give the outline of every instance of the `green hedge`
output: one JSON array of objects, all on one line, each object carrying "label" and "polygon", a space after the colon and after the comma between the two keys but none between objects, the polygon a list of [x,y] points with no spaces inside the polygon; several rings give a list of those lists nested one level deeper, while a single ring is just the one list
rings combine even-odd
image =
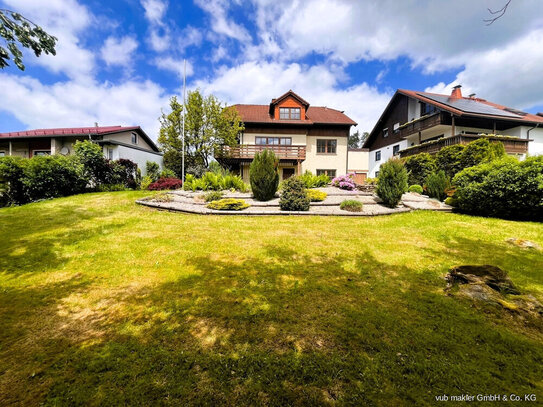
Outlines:
[{"label": "green hedge", "polygon": [[465,169],[456,175],[453,180],[456,190],[454,197],[456,208],[463,212],[478,215],[504,218],[543,221],[543,156],[530,157],[522,162],[510,157],[488,163],[482,164]]}]

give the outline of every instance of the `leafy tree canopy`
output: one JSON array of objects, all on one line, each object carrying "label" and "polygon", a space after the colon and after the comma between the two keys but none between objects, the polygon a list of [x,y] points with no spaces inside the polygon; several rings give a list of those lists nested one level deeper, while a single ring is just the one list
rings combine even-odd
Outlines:
[{"label": "leafy tree canopy", "polygon": [[[236,109],[224,106],[217,98],[212,95],[205,97],[198,90],[189,92],[186,104],[185,131],[185,155],[188,173],[190,166],[208,168],[211,157],[218,153],[222,145],[235,145],[238,141],[238,135],[245,129]],[[176,97],[171,97],[170,102],[170,112],[162,114],[160,118],[161,127],[158,141],[166,153],[171,152],[181,153],[183,149],[182,145],[182,126],[183,104],[179,103]]]},{"label": "leafy tree canopy", "polygon": [[348,141],[348,147],[353,149],[357,148],[361,148],[363,144],[369,135],[369,133],[364,131],[361,135],[358,130],[357,131],[349,136]]},{"label": "leafy tree canopy", "polygon": [[42,53],[56,55],[55,49],[57,38],[48,34],[39,26],[16,12],[4,9],[0,9],[0,68],[3,69],[9,65],[8,60],[12,59],[16,66],[21,70],[25,69],[22,58],[24,57],[18,45],[27,48],[32,49],[37,58]]}]

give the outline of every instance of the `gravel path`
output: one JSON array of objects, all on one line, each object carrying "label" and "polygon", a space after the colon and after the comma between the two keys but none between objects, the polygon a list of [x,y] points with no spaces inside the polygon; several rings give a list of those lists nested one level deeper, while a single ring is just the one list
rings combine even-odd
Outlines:
[{"label": "gravel path", "polygon": [[[358,191],[346,191],[333,187],[317,188],[327,193],[328,197],[322,202],[312,202],[309,211],[281,211],[279,207],[279,197],[266,202],[255,201],[250,193],[228,192],[224,194],[224,198],[233,198],[244,199],[251,207],[241,211],[219,211],[206,208],[201,191],[196,192],[179,190],[167,192],[169,201],[144,198],[136,202],[139,204],[159,209],[199,214],[238,215],[279,215],[283,216],[296,215],[309,216],[313,215],[326,216],[373,216],[407,212],[417,210],[452,211],[451,207],[426,196],[410,193],[404,194],[400,205],[396,208],[389,208],[381,204],[381,200],[377,196]],[[350,212],[339,209],[340,203],[346,199],[354,199],[363,202],[363,210],[359,212]]]}]

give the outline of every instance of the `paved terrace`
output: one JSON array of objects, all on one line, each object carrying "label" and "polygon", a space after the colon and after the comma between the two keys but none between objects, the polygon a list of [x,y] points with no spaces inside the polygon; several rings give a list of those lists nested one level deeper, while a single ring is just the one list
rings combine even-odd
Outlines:
[{"label": "paved terrace", "polygon": [[[380,199],[375,195],[358,191],[348,191],[333,187],[316,188],[329,194],[323,202],[312,202],[309,211],[281,211],[279,207],[279,197],[265,202],[253,200],[251,193],[226,192],[223,198],[234,198],[243,199],[250,207],[240,211],[223,211],[208,209],[203,199],[204,192],[200,191],[195,192],[179,190],[167,192],[167,199],[161,198],[157,199],[145,198],[137,201],[138,204],[164,210],[198,214],[235,215],[279,215],[286,216],[291,215],[310,216],[314,215],[327,216],[368,216],[387,215],[397,213],[408,212],[412,210],[452,211],[452,207],[422,195],[407,193],[403,195],[402,201],[398,207],[393,209],[382,205]],[[354,199],[363,203],[363,210],[359,212],[351,212],[340,209],[339,204],[346,199]]]}]

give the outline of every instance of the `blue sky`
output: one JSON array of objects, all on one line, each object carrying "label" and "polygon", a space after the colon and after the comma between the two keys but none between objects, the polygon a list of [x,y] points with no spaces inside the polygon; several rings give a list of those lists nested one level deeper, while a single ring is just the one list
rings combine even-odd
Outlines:
[{"label": "blue sky", "polygon": [[57,56],[35,57],[26,53],[26,71],[20,72],[13,65],[0,72],[0,132],[34,128],[102,125],[140,125],[155,140],[159,126],[158,117],[172,95],[180,94],[183,59],[187,60],[189,89],[199,88],[204,94],[213,94],[226,103],[266,103],[291,88],[314,105],[325,105],[343,110],[358,123],[358,131],[369,131],[397,88],[449,93],[453,85],[462,83],[464,94],[475,93],[482,98],[532,112],[543,111],[543,2],[536,0],[513,0],[503,18],[488,26],[482,21],[489,16],[487,9],[500,9],[506,0],[456,1],[437,0],[369,1],[333,0],[275,1],[269,0],[110,0],[0,0],[0,7],[15,10],[41,25],[58,39]]}]

